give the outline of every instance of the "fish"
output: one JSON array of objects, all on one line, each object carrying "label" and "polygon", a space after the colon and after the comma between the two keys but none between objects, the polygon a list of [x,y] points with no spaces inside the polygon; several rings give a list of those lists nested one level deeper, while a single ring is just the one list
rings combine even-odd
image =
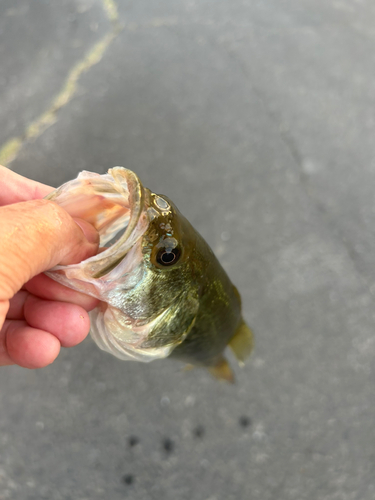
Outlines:
[{"label": "fish", "polygon": [[241,366],[253,348],[253,334],[242,317],[240,295],[209,246],[167,196],[157,194],[144,187],[137,175],[124,167],[113,167],[104,175],[83,170],[77,178],[62,185],[46,197],[66,210],[71,216],[86,220],[96,228],[100,237],[100,248],[97,254],[77,264],[56,267],[46,272],[48,276],[66,286],[99,299],[99,305],[90,313],[91,337],[100,348],[121,359],[148,362],[166,357],[181,360],[188,365],[205,367],[218,379],[234,382],[234,375],[224,353],[228,345]]}]

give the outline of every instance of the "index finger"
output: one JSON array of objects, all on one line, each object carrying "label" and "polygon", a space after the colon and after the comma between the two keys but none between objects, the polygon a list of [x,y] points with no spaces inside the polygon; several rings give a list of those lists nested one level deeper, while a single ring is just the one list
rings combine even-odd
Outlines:
[{"label": "index finger", "polygon": [[28,179],[0,165],[0,206],[2,206],[19,202],[43,198],[52,191],[55,189],[50,186]]}]

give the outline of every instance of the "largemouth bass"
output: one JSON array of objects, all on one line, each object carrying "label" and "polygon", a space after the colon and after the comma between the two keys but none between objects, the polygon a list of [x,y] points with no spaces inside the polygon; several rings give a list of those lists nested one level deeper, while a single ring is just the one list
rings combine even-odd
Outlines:
[{"label": "largemouth bass", "polygon": [[75,179],[61,186],[46,197],[65,209],[70,215],[84,219],[96,228],[100,236],[100,250],[98,254],[78,264],[56,267],[45,274],[62,284],[100,299],[100,305],[90,313],[92,337],[99,347],[121,359],[147,362],[160,358],[177,358],[189,364],[207,367],[217,377],[233,382],[233,375],[223,353],[228,344],[241,364],[252,350],[252,334],[242,318],[240,295],[205,241],[181,214],[169,198],[154,193],[144,187],[135,173],[122,167],[114,167],[104,175],[83,171]]}]

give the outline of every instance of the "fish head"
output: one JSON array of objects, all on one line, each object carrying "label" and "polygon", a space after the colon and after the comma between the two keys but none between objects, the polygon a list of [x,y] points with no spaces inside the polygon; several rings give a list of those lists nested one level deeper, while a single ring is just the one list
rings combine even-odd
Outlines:
[{"label": "fish head", "polygon": [[100,347],[123,359],[134,359],[145,361],[167,356],[175,346],[182,342],[193,324],[199,304],[191,256],[194,245],[195,231],[167,197],[153,193],[143,186],[135,173],[117,166],[103,175],[83,171],[76,179],[65,184],[49,195],[49,199],[59,204],[73,216],[85,219],[98,230],[100,237],[100,250],[98,254],[80,263],[67,266],[57,266],[46,274],[69,287],[96,297],[101,301],[100,306],[91,314],[92,336]]},{"label": "fish head", "polygon": [[130,338],[136,331],[138,354],[145,353],[159,357],[165,357],[180,343],[184,340],[194,323],[199,306],[199,285],[196,279],[196,263],[193,257],[196,233],[188,221],[184,218],[170,199],[145,189],[145,204],[148,222],[147,227],[142,236],[132,248],[125,260],[132,258],[134,265],[130,282],[131,286],[127,286],[129,279],[122,280],[107,300],[116,313],[116,322],[119,322],[120,315],[116,312],[120,310],[122,319],[129,318],[128,326],[131,330]]}]

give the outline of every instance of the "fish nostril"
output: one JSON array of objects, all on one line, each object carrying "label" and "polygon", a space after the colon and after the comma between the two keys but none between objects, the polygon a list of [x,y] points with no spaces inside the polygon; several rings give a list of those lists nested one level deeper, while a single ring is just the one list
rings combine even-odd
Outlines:
[{"label": "fish nostril", "polygon": [[128,441],[129,446],[132,447],[137,446],[135,445],[139,444],[139,440],[140,441],[138,437],[136,436],[130,436],[129,440]]},{"label": "fish nostril", "polygon": [[241,427],[246,428],[250,426],[251,424],[251,419],[247,416],[244,415],[239,418],[239,423]]},{"label": "fish nostril", "polygon": [[123,476],[122,481],[127,485],[131,485],[133,484],[135,479],[133,475],[131,474],[127,474]]},{"label": "fish nostril", "polygon": [[205,431],[204,427],[200,425],[198,425],[193,431],[193,435],[197,438],[202,439],[204,437]]},{"label": "fish nostril", "polygon": [[163,449],[169,454],[173,452],[174,448],[174,442],[169,438],[165,438],[163,441]]}]

